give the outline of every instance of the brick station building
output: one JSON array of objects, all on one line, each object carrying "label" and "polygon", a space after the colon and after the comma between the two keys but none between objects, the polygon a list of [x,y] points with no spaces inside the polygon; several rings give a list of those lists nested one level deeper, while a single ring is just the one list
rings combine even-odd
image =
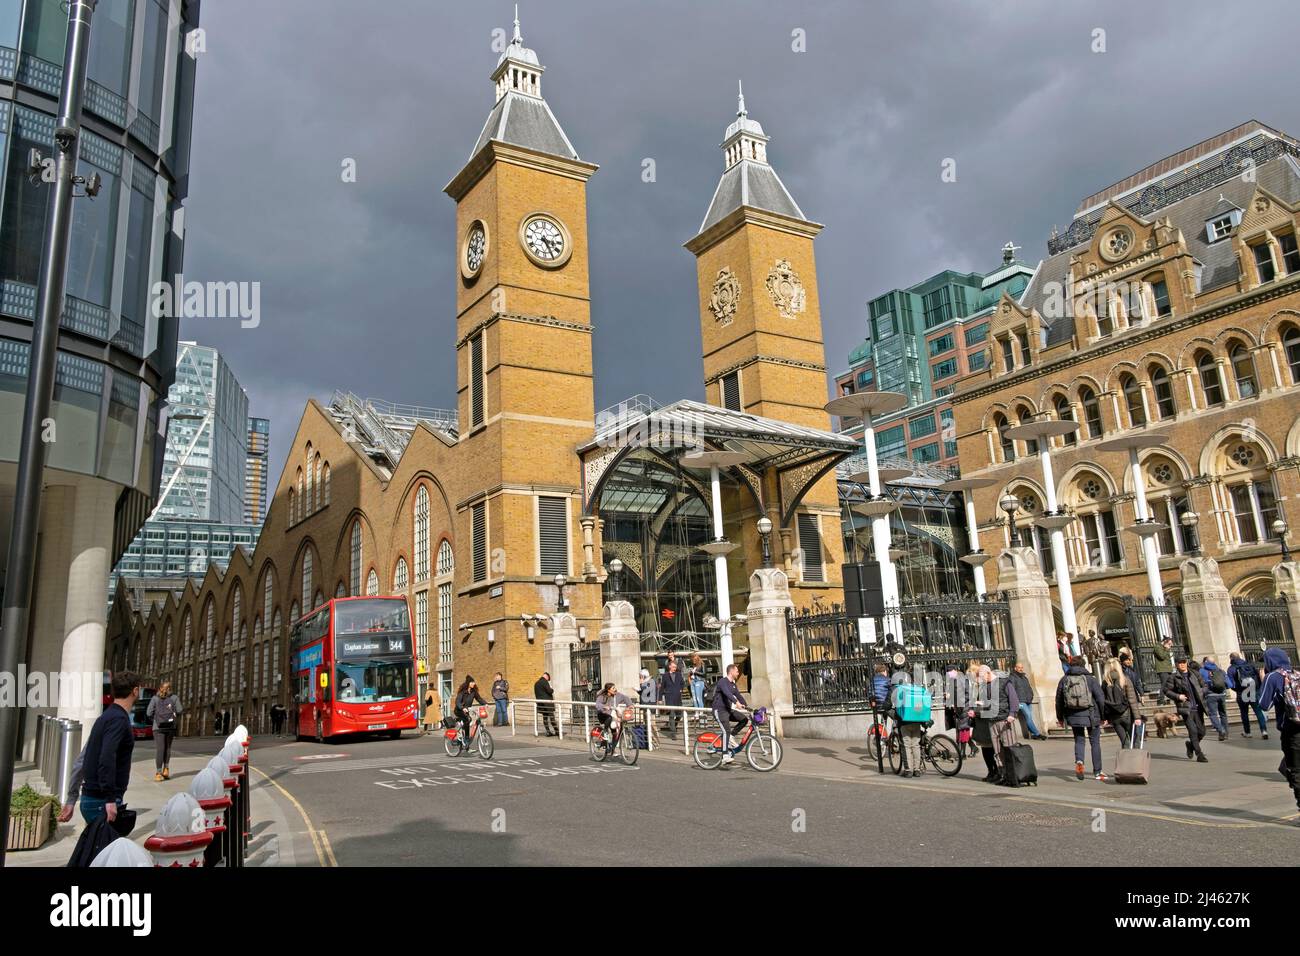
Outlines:
[{"label": "brick station building", "polygon": [[[1275,521],[1294,529],[1300,519],[1300,288],[1300,142],[1253,120],[1175,154],[1083,200],[1066,232],[1054,236],[1023,295],[1002,298],[991,321],[987,370],[963,377],[953,397],[962,477],[992,477],[995,483],[974,492],[983,549],[995,553],[1006,544],[1006,522],[998,500],[1010,492],[1021,504],[1014,517],[1016,543],[1035,548],[1057,596],[1047,532],[1034,525],[1047,501],[1035,448],[1002,434],[1017,422],[1069,418],[1081,425],[1075,435],[1050,439],[1057,498],[1075,517],[1064,530],[1080,633],[1123,634],[1125,598],[1149,593],[1139,538],[1126,530],[1137,520],[1127,453],[1098,451],[1105,440],[1138,432],[1163,435],[1166,441],[1139,454],[1153,517],[1167,526],[1158,536],[1160,578],[1168,597],[1180,594],[1180,561],[1196,549],[1216,560],[1224,583],[1234,597],[1271,597],[1282,545]],[[996,561],[989,563],[989,588],[997,589]],[[1181,516],[1187,511],[1197,518],[1187,530]]]}]

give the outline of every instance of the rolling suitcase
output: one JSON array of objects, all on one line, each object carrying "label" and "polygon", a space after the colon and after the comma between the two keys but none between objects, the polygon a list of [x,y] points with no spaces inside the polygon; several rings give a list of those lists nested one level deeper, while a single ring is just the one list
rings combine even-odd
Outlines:
[{"label": "rolling suitcase", "polygon": [[1133,728],[1131,743],[1136,741],[1136,745],[1120,750],[1115,775],[1116,783],[1148,784],[1150,774],[1150,752],[1144,750],[1145,722]]},{"label": "rolling suitcase", "polygon": [[1013,787],[1032,785],[1036,786],[1038,778],[1032,747],[1026,744],[1016,744],[1009,747],[1004,747],[1001,752],[1003,763],[1003,785]]}]

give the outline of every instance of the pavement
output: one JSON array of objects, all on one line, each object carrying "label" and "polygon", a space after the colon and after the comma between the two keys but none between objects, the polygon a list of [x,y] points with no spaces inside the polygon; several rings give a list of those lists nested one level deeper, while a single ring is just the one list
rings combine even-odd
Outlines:
[{"label": "pavement", "polygon": [[[153,834],[159,812],[174,793],[187,792],[194,777],[219,752],[226,737],[180,738],[174,743],[168,781],[155,782],[154,748],[151,741],[137,741],[133,756],[131,779],[126,795],[126,805],[138,814],[136,826],[130,837],[141,845]],[[295,840],[289,814],[297,815],[290,801],[271,797],[274,791],[258,768],[256,752],[258,744],[256,740],[252,746],[253,780],[251,813],[252,829],[245,866],[283,866],[316,865],[317,860],[310,841]],[[72,822],[59,825],[43,846],[35,850],[11,851],[6,855],[6,867],[40,866],[61,867],[66,864],[85,825],[79,812],[74,810]],[[47,791],[33,765],[28,763],[18,765],[14,783],[15,790],[26,783],[43,792]]]},{"label": "pavement", "polygon": [[[953,779],[931,772],[914,780],[878,773],[864,746],[851,742],[786,739],[781,767],[760,775],[743,763],[712,771],[699,770],[680,748],[643,752],[631,768],[614,756],[601,765],[592,761],[581,739],[534,738],[529,727],[514,736],[499,726],[493,759],[445,756],[441,737],[409,734],[397,741],[360,739],[322,744],[264,737],[254,739],[254,832],[249,865],[587,865],[598,863],[785,865],[1186,865],[1188,841],[1217,840],[1235,860],[1246,852],[1259,864],[1292,864],[1300,850],[1300,812],[1276,768],[1281,757],[1277,740],[1206,740],[1207,765],[1184,759],[1184,738],[1151,740],[1152,782],[1146,787],[1075,779],[1070,740],[1035,742],[1039,786],[1011,789],[983,784],[984,765],[978,755]],[[167,795],[184,788],[221,741],[191,738],[177,741],[171,781],[154,784],[151,757],[136,762],[129,804],[142,812],[137,837],[143,840]],[[61,865],[70,854],[77,830],[68,824],[41,850],[10,854],[13,865]],[[1118,743],[1108,734],[1104,747],[1107,771],[1112,770]]]}]

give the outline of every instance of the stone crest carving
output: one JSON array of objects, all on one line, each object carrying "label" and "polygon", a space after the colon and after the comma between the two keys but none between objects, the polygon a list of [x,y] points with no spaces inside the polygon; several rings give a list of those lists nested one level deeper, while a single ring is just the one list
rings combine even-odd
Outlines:
[{"label": "stone crest carving", "polygon": [[806,295],[804,286],[788,260],[779,259],[766,278],[766,287],[777,309],[783,317],[791,319],[806,310]]},{"label": "stone crest carving", "polygon": [[741,291],[739,282],[728,266],[719,271],[712,290],[709,307],[717,322],[724,326],[730,324],[736,313],[738,301]]}]

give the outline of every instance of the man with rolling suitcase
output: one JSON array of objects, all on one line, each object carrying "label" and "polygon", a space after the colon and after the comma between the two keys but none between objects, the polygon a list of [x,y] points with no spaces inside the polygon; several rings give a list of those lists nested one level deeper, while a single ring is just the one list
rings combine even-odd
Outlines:
[{"label": "man with rolling suitcase", "polygon": [[1120,750],[1116,766],[1115,779],[1117,783],[1148,784],[1150,775],[1150,753],[1144,749],[1145,724],[1140,720],[1135,724],[1129,740],[1130,745]]}]

